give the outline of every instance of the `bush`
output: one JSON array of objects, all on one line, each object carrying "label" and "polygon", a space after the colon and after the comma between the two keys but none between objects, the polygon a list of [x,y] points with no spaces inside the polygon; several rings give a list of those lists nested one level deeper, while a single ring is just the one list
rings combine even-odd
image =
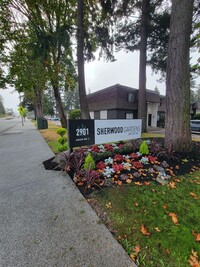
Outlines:
[{"label": "bush", "polygon": [[149,153],[149,151],[146,141],[143,141],[140,146],[139,151],[142,155],[148,155]]},{"label": "bush", "polygon": [[59,136],[64,136],[66,133],[68,131],[64,128],[60,128],[57,130],[57,134],[61,135]]},{"label": "bush", "polygon": [[81,119],[81,111],[78,109],[73,109],[75,110],[70,110],[69,113],[69,119]]},{"label": "bush", "polygon": [[194,119],[199,120],[200,120],[200,113],[198,113],[194,115]]},{"label": "bush", "polygon": [[66,134],[67,130],[64,128],[60,128],[57,130],[57,134],[61,135],[60,136],[57,140],[58,144],[59,143],[58,147],[57,147],[60,152],[65,151],[68,149],[67,138],[68,137],[64,136]]},{"label": "bush", "polygon": [[89,152],[86,158],[85,157],[84,169],[85,171],[89,169],[93,170],[94,168],[95,170],[95,162],[91,154]]},{"label": "bush", "polygon": [[62,145],[58,145],[57,148],[59,152],[67,151],[68,147],[67,143],[66,143]]},{"label": "bush", "polygon": [[66,136],[62,136],[58,138],[57,141],[59,144],[64,145],[64,143],[68,142],[67,141],[67,137]]}]

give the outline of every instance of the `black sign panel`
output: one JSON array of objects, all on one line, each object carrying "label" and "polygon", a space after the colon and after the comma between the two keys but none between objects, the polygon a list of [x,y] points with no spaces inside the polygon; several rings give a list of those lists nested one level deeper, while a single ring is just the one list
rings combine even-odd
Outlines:
[{"label": "black sign panel", "polygon": [[95,143],[94,136],[94,120],[68,120],[68,138],[69,146],[70,148],[84,146],[91,145]]}]

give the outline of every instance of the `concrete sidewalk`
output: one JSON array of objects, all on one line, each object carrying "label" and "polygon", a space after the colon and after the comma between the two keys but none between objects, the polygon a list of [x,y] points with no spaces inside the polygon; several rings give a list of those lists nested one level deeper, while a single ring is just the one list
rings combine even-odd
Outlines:
[{"label": "concrete sidewalk", "polygon": [[65,173],[45,170],[42,162],[54,156],[52,152],[43,139],[40,134],[30,121],[26,121],[24,127],[21,126],[20,122],[13,128],[0,135],[0,267],[84,267],[82,266],[91,267],[118,267],[135,266],[123,249],[103,224],[99,223],[99,219],[93,210],[80,193],[70,178]]}]

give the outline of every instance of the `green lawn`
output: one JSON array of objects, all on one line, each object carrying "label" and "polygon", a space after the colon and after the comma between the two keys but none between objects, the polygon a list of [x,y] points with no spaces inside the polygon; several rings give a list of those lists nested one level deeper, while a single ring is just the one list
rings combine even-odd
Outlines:
[{"label": "green lawn", "polygon": [[[112,223],[112,227],[116,230],[116,237],[123,246],[127,252],[135,261],[138,266],[159,267],[185,267],[187,266],[200,267],[200,175],[200,171],[182,177],[174,178],[170,185],[166,186],[162,186],[152,182],[148,185],[138,186],[134,184],[125,185],[107,189],[95,194],[94,197],[97,202],[106,212]],[[194,253],[194,265],[188,263],[193,249]],[[195,266],[195,261],[199,264]]]}]

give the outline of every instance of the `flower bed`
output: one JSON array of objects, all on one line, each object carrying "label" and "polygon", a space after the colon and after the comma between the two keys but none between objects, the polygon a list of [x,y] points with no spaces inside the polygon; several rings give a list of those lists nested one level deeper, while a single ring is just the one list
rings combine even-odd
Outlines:
[{"label": "flower bed", "polygon": [[178,155],[172,152],[170,153],[163,148],[163,141],[162,137],[157,139],[145,140],[137,140],[131,143],[127,143],[96,145],[87,148],[75,150],[74,152],[66,156],[67,160],[64,168],[69,174],[80,190],[85,196],[97,189],[124,184],[133,183],[138,186],[144,184],[148,185],[152,181],[162,184],[169,184],[171,178],[186,173],[190,173],[200,169],[200,143],[196,142],[193,143],[193,152],[187,155]]}]

